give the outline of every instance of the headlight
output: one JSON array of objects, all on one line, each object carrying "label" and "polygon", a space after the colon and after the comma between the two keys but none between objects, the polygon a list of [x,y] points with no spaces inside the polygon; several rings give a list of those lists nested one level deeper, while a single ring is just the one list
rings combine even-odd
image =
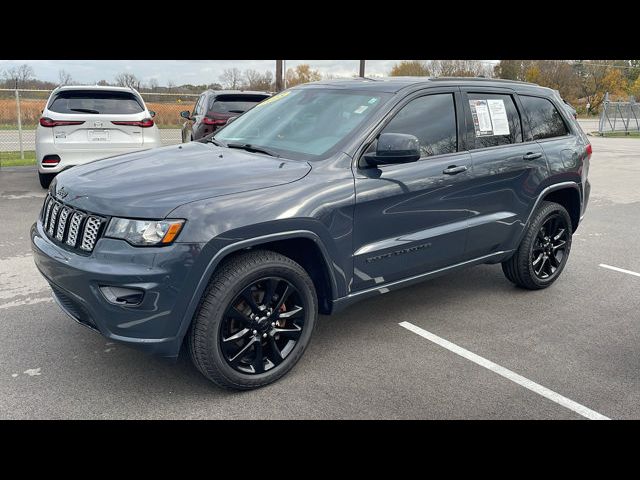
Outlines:
[{"label": "headlight", "polygon": [[183,220],[138,220],[113,217],[110,221],[105,234],[106,237],[121,239],[125,240],[133,245],[140,246],[166,245],[172,243],[179,233],[185,221]]}]

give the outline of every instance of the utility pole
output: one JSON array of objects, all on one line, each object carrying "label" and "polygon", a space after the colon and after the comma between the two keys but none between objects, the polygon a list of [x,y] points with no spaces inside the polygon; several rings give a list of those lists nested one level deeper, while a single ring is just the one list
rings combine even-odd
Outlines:
[{"label": "utility pole", "polygon": [[283,88],[283,60],[276,60],[276,79],[275,88],[276,92],[280,92]]},{"label": "utility pole", "polygon": [[360,60],[359,75],[361,77],[365,77],[365,60]]}]

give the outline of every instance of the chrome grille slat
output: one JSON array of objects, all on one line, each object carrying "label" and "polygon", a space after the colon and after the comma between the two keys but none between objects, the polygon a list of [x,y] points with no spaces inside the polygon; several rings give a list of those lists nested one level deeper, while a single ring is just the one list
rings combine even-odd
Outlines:
[{"label": "chrome grille slat", "polygon": [[82,242],[80,246],[81,249],[87,251],[92,251],[93,250],[102,221],[100,218],[93,216],[89,216],[85,224],[83,237],[82,238]]},{"label": "chrome grille slat", "polygon": [[59,217],[56,235],[57,240],[62,242],[64,237],[65,229],[68,217],[68,215],[71,210],[69,207],[65,207],[60,211]]},{"label": "chrome grille slat", "polygon": [[55,202],[52,209],[51,214],[50,222],[48,227],[47,232],[50,237],[53,237],[56,224],[57,217],[60,209],[61,208],[61,204],[57,202]]},{"label": "chrome grille slat", "polygon": [[45,218],[43,222],[43,227],[45,230],[47,229],[51,211],[53,205],[53,201],[50,197],[47,201],[46,206]]},{"label": "chrome grille slat", "polygon": [[81,223],[85,216],[81,212],[75,211],[72,216],[70,224],[66,242],[68,246],[74,247],[76,246],[78,234],[79,232]]}]

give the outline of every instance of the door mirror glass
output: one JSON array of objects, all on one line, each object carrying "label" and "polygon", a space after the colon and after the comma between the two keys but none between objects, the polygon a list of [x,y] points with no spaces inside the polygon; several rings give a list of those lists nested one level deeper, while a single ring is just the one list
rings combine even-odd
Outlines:
[{"label": "door mirror glass", "polygon": [[180,114],[181,117],[186,119],[189,120],[191,118],[190,113],[189,111],[181,111]]}]

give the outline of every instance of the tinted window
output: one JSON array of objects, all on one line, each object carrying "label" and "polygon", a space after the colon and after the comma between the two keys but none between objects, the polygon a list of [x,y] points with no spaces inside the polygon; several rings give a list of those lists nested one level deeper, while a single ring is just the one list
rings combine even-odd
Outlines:
[{"label": "tinted window", "polygon": [[437,94],[417,98],[405,105],[385,127],[381,133],[399,133],[415,135],[419,140],[422,157],[451,153],[457,151],[457,139],[456,116],[453,94]]},{"label": "tinted window", "polygon": [[471,115],[473,142],[474,148],[482,148],[523,142],[520,117],[514,102],[510,95],[482,93],[469,93],[468,98]]},{"label": "tinted window", "polygon": [[210,100],[209,111],[213,113],[233,113],[238,114],[243,113],[251,108],[266,98],[268,96],[260,95],[219,95],[221,96],[214,97]]},{"label": "tinted window", "polygon": [[532,135],[534,140],[567,135],[569,132],[560,114],[552,103],[548,100],[543,98],[527,96],[520,96],[521,101],[528,116]]},{"label": "tinted window", "polygon": [[54,112],[61,113],[104,114],[133,114],[145,111],[136,96],[129,92],[109,91],[87,91],[69,90],[59,92],[51,102],[48,109]]}]

